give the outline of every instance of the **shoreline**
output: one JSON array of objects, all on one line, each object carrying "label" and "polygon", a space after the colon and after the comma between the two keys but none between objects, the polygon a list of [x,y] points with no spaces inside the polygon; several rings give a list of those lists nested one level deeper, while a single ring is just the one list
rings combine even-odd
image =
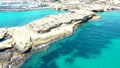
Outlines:
[{"label": "shoreline", "polygon": [[[1,39],[3,39],[7,37],[8,39],[1,42],[0,43],[0,51],[3,51],[3,53],[0,53],[1,56],[2,54],[6,56],[6,53],[11,53],[12,51],[12,56],[8,55],[9,56],[8,60],[4,61],[1,61],[0,66],[0,68],[9,68],[9,67],[13,68],[18,66],[21,65],[21,61],[23,63],[25,61],[26,57],[28,57],[33,51],[38,50],[43,48],[41,47],[46,47],[46,45],[46,43],[49,48],[49,44],[67,36],[69,36],[76,30],[77,26],[82,24],[85,23],[90,20],[94,20],[99,19],[99,16],[91,10],[90,11],[85,9],[85,10],[76,9],[67,8],[69,9],[66,9],[71,11],[66,13],[55,15],[51,15],[41,19],[39,19],[29,23],[29,24],[18,27],[6,28],[0,28],[0,33],[1,31],[0,38]],[[65,8],[61,7],[57,7],[57,10],[59,10],[59,8],[63,10],[66,10]],[[98,11],[98,13],[101,9],[100,7],[99,9],[93,9]],[[14,62],[14,59],[15,61],[17,57],[18,62]],[[1,58],[0,56],[0,60],[2,60]],[[53,9],[55,7],[54,5]],[[26,40],[23,39],[26,38]],[[104,10],[103,7],[102,9]],[[63,17],[64,15],[64,19]],[[46,49],[48,48],[44,48]],[[3,57],[4,59],[4,56]]]},{"label": "shoreline", "polygon": [[40,10],[45,9],[49,9],[49,7],[38,7],[36,8],[26,8],[28,9],[23,8],[19,9],[21,8],[15,9],[10,9],[12,8],[6,9],[0,9],[0,11],[7,11],[5,12],[13,11],[17,12],[24,11],[30,11],[34,10],[38,10],[42,9]]}]

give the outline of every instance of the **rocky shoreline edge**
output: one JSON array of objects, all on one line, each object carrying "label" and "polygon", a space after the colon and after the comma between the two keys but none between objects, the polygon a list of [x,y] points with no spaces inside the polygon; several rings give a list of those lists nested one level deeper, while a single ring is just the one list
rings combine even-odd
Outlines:
[{"label": "rocky shoreline edge", "polygon": [[25,61],[25,60],[30,54],[32,52],[38,49],[45,50],[49,47],[49,43],[53,42],[54,41],[63,37],[71,35],[74,31],[77,26],[83,23],[85,23],[90,20],[95,20],[100,18],[100,16],[93,12],[102,12],[106,11],[113,10],[114,7],[115,11],[117,9],[119,9],[119,7],[111,6],[107,7],[103,7],[103,5],[99,5],[99,7],[95,8],[93,8],[93,5],[92,5],[88,7],[84,6],[80,6],[82,7],[81,9],[77,7],[70,7],[63,5],[62,4],[58,6],[58,4],[56,5],[54,4],[50,7],[58,10],[69,10],[69,12],[64,13],[56,15],[51,15],[41,19],[39,19],[29,23],[29,24],[22,26],[15,27],[9,28],[0,28],[0,68],[15,68]]}]

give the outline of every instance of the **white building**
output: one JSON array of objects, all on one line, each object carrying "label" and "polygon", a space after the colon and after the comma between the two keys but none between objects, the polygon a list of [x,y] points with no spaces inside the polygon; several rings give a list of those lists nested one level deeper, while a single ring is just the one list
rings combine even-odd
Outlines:
[{"label": "white building", "polygon": [[97,1],[103,2],[103,1],[107,3],[116,4],[120,4],[120,0],[99,0]]},{"label": "white building", "polygon": [[0,0],[0,8],[24,8],[37,7],[38,3],[36,0]]}]

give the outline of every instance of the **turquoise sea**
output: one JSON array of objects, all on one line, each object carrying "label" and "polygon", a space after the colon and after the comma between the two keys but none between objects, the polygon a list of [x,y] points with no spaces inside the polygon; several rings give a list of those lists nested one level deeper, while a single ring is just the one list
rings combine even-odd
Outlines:
[{"label": "turquoise sea", "polygon": [[50,9],[43,9],[45,10],[41,10],[27,11],[16,12],[10,11],[5,11],[7,12],[3,11],[4,12],[0,11],[0,28],[4,27],[8,27],[21,26],[26,24],[34,20],[45,17],[46,16],[52,14],[57,14],[61,12],[59,11],[58,11]]},{"label": "turquoise sea", "polygon": [[97,14],[101,15],[101,19],[99,20],[94,21],[90,21],[78,27],[78,28],[74,33],[74,34],[68,37],[66,37],[62,39],[50,44],[50,48],[45,52],[39,52],[39,51],[32,54],[24,63],[20,68],[120,68],[120,11],[108,11],[110,12],[105,12],[99,13]]}]

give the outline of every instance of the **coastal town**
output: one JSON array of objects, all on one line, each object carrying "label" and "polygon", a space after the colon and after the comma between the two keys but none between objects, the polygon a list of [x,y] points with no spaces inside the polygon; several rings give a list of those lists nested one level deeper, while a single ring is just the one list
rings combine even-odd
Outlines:
[{"label": "coastal town", "polygon": [[12,9],[26,9],[35,8],[44,7],[48,5],[51,5],[51,3],[60,2],[58,3],[63,3],[66,4],[64,3],[69,4],[85,4],[98,3],[111,4],[116,5],[120,4],[120,1],[118,0],[94,0],[96,1],[92,0],[58,0],[60,1],[56,0],[0,0],[0,11],[2,9],[6,9],[4,10],[9,9],[9,10]]},{"label": "coastal town", "polygon": [[32,21],[29,24],[21,26],[12,27],[10,28],[6,27],[0,28],[0,68],[18,68],[18,66],[22,64],[31,53],[32,52],[36,50],[44,48],[47,49],[49,44],[50,43],[62,38],[66,36],[70,36],[76,29],[79,25],[86,23],[88,21],[92,20],[96,20],[100,19],[100,16],[95,12],[104,12],[114,10],[120,10],[119,4],[120,6],[120,0],[0,0],[0,11],[17,11],[34,10],[45,9],[46,7],[52,9],[59,11],[63,11],[66,13],[62,13],[55,15],[50,15],[43,18]]}]

